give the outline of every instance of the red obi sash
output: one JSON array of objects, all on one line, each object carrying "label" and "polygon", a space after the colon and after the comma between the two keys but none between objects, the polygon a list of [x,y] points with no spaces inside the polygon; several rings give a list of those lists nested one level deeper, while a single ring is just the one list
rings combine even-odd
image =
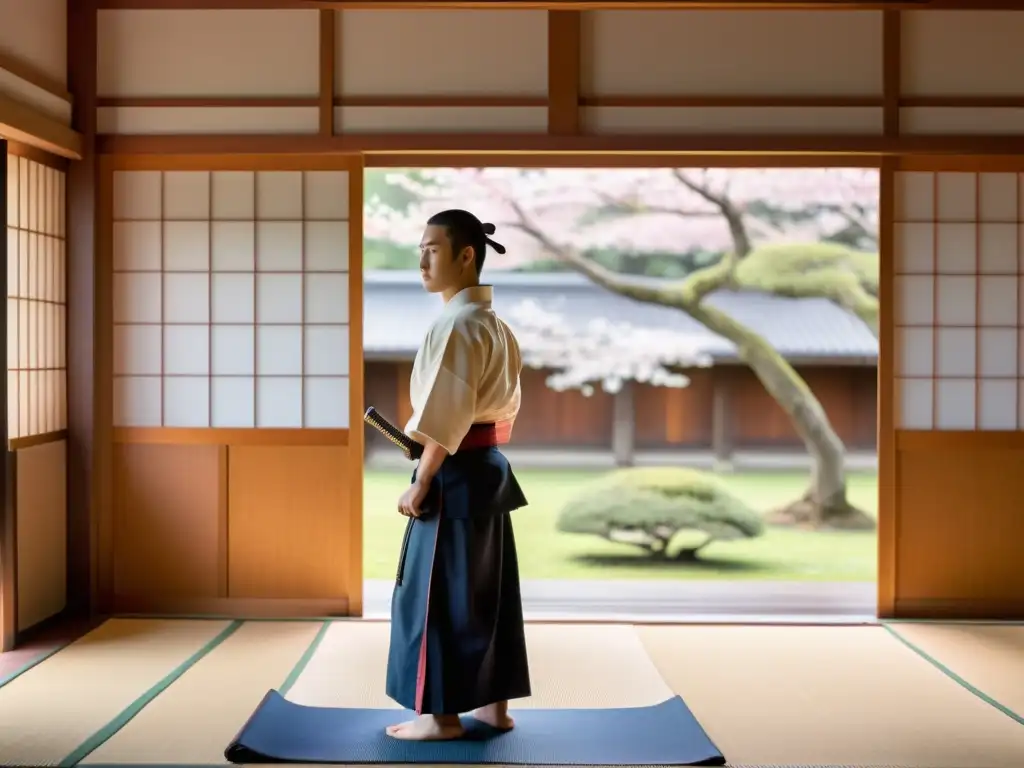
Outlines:
[{"label": "red obi sash", "polygon": [[459,451],[493,447],[507,444],[510,440],[514,420],[505,420],[497,422],[473,424],[459,447]]}]

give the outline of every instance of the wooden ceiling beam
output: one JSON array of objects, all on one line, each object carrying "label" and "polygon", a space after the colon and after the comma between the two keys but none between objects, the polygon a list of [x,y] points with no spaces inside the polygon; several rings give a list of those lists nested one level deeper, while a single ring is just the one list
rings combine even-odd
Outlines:
[{"label": "wooden ceiling beam", "polygon": [[12,139],[41,149],[61,157],[77,160],[82,158],[83,140],[81,134],[57,120],[0,92],[0,138]]},{"label": "wooden ceiling beam", "polygon": [[884,11],[995,10],[1024,10],[1024,0],[848,0],[822,0],[801,2],[796,0],[697,0],[561,0],[96,0],[100,10],[233,10],[256,9],[375,9],[379,10],[444,9],[481,9],[492,10],[525,9],[559,11],[605,10],[763,10],[767,11],[796,10],[835,11],[864,10]]},{"label": "wooden ceiling beam", "polygon": [[396,153],[453,155],[486,153],[661,154],[741,155],[746,154],[823,154],[879,156],[884,155],[1024,155],[1024,136],[990,135],[931,135],[894,137],[881,135],[743,135],[739,134],[605,135],[558,136],[542,134],[462,134],[421,133],[417,134],[259,135],[105,135],[96,137],[100,154],[169,154],[214,155],[372,153]]}]

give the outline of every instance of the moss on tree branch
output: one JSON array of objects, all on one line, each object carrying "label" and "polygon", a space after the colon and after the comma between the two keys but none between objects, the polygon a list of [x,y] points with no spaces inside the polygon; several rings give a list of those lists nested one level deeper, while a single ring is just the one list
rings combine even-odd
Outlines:
[{"label": "moss on tree branch", "polygon": [[826,298],[860,318],[877,338],[879,305],[877,296],[879,264],[878,254],[857,251],[835,243],[794,243],[766,245],[755,249],[736,266],[734,279],[737,287],[796,298]]}]

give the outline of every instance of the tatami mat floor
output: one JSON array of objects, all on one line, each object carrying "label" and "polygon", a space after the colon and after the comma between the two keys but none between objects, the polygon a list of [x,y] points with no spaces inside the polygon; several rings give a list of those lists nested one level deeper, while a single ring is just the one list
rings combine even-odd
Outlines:
[{"label": "tatami mat floor", "polygon": [[[534,695],[515,706],[553,708],[629,707],[654,705],[676,694],[682,696],[732,766],[834,768],[1023,768],[1024,756],[1024,626],[902,623],[888,626],[664,626],[531,624],[527,627]],[[113,619],[29,669],[0,681],[0,765],[224,765],[223,750],[269,689],[280,689],[296,702],[318,706],[395,707],[383,694],[388,640],[387,623],[362,621],[263,621]]]}]

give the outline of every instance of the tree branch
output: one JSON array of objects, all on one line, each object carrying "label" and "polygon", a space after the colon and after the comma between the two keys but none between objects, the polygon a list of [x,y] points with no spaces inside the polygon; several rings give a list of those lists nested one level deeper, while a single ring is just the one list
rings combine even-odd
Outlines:
[{"label": "tree branch", "polygon": [[[683,294],[692,295],[692,301],[699,301],[707,294],[725,284],[732,270],[726,259],[713,266],[692,274],[684,281],[667,281],[623,275],[605,267],[588,258],[571,246],[558,244],[533,221],[517,201],[506,197],[505,201],[516,215],[517,221],[510,224],[537,241],[548,253],[607,290],[637,301],[684,309]],[[728,264],[724,270],[718,266],[724,263]]]},{"label": "tree branch", "polygon": [[872,222],[873,221],[856,208],[852,209],[846,207],[836,206],[833,210],[844,219],[849,224],[858,231],[861,236],[866,239],[877,245],[878,241],[877,228],[877,224]]},{"label": "tree branch", "polygon": [[743,217],[743,213],[727,195],[715,193],[704,185],[696,183],[679,169],[672,169],[673,176],[683,185],[710,203],[717,207],[726,220],[733,240],[736,257],[742,260],[752,249],[752,244]]},{"label": "tree branch", "polygon": [[844,281],[830,282],[826,281],[815,285],[808,283],[797,283],[775,288],[772,292],[776,295],[794,298],[826,298],[860,319],[877,339],[879,334],[879,303],[877,298],[869,293],[858,281]]},{"label": "tree branch", "polygon": [[711,218],[721,216],[720,212],[709,210],[692,210],[669,206],[654,205],[633,199],[626,199],[618,198],[597,189],[596,195],[602,202],[603,209],[619,214],[628,215],[651,214],[664,214],[676,216],[683,218]]},{"label": "tree branch", "polygon": [[878,298],[871,293],[872,273],[877,274],[877,255],[853,250],[845,246],[833,243],[793,243],[762,246],[756,249],[737,266],[733,278],[736,286],[769,294],[793,298],[824,298],[861,319],[877,338],[878,332]]}]

